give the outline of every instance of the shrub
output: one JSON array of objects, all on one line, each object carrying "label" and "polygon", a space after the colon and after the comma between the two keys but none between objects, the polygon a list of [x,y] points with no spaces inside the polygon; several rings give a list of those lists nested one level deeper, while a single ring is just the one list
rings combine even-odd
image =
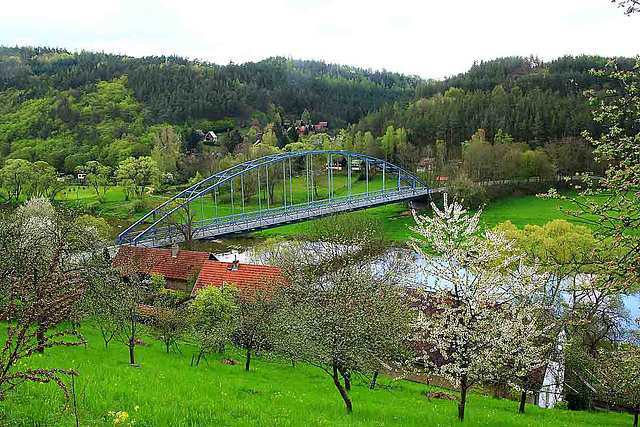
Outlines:
[{"label": "shrub", "polygon": [[131,206],[131,209],[130,209],[132,213],[141,213],[147,210],[147,204],[142,200],[135,200]]}]

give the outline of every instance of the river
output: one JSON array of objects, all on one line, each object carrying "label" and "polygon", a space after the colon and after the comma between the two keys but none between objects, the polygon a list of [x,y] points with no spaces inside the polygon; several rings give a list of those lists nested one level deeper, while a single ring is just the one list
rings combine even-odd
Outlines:
[{"label": "river", "polygon": [[[252,259],[251,252],[252,248],[264,242],[265,239],[246,237],[240,237],[209,242],[198,242],[193,250],[211,252],[222,262],[230,262],[237,258],[242,263],[251,263]],[[631,315],[632,320],[640,317],[640,294],[628,295],[623,296],[624,305]],[[419,254],[413,254],[413,261],[418,264],[425,266],[426,262]],[[395,247],[394,251],[401,250]],[[426,282],[431,282],[428,277]],[[632,326],[637,329],[636,325],[630,325]],[[407,247],[406,251],[410,251]]]}]

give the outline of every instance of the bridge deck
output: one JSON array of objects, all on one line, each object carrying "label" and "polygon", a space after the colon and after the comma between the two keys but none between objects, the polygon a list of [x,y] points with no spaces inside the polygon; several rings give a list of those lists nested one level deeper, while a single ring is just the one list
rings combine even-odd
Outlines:
[{"label": "bridge deck", "polygon": [[[441,191],[443,189],[415,188],[408,189],[379,191],[326,200],[287,206],[260,212],[253,212],[195,222],[192,238],[198,240],[211,240],[275,227],[290,223],[301,222],[321,217],[416,199]],[[134,233],[131,240],[120,242],[124,244],[131,244],[144,247],[159,247],[185,241],[184,235],[180,233],[173,227],[164,227],[155,230],[149,237]]]}]

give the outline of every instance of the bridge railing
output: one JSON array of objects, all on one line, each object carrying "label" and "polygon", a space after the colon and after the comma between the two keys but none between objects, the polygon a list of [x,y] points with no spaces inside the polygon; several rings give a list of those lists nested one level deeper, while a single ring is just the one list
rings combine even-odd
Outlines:
[{"label": "bridge railing", "polygon": [[[325,165],[329,184],[329,197],[319,203],[330,203],[335,200],[340,201],[344,198],[368,197],[376,192],[369,191],[369,172],[371,168],[381,170],[384,186],[385,174],[397,177],[397,183],[394,187],[382,190],[383,193],[401,191],[405,184],[411,188],[427,188],[426,184],[418,177],[404,169],[385,160],[358,153],[329,150],[325,151],[309,151],[280,153],[245,162],[213,175],[193,185],[170,198],[135,222],[120,234],[119,239],[121,243],[135,243],[148,234],[171,229],[171,225],[162,226],[173,221],[173,215],[199,198],[201,202],[206,194],[213,193],[217,211],[217,193],[224,183],[230,186],[232,210],[233,211],[234,179],[239,179],[243,200],[243,213],[209,220],[201,220],[202,225],[217,222],[223,219],[233,221],[247,215],[256,215],[244,212],[244,189],[243,178],[253,171],[257,172],[258,182],[258,189],[260,189],[260,170],[264,168],[268,188],[269,174],[269,165],[282,162],[283,197],[285,206],[258,211],[262,213],[271,211],[286,212],[296,205],[286,205],[287,161],[290,198],[292,198],[292,160],[305,157],[304,168],[306,173],[308,202],[298,206],[309,205],[309,195],[314,185],[315,175],[313,164],[314,156],[326,156],[327,161]],[[346,159],[349,183],[349,195],[337,198],[333,196],[333,183],[334,171],[332,166],[334,157]],[[367,193],[351,194],[352,159],[360,159],[360,166],[365,165],[367,188]],[[144,231],[135,231],[139,226],[147,226]],[[279,180],[275,170],[273,178]],[[318,202],[311,195],[311,202]],[[302,172],[297,178],[305,176]]]},{"label": "bridge railing", "polygon": [[[368,193],[359,193],[328,199],[324,199],[267,209],[229,215],[191,222],[191,231],[193,238],[198,238],[198,235],[204,235],[206,231],[234,224],[239,227],[259,219],[266,222],[278,218],[286,222],[289,215],[295,214],[294,220],[298,219],[300,213],[314,211],[319,214],[327,214],[333,211],[338,205],[354,205],[364,202],[372,203],[385,201],[385,199],[395,200],[422,196],[430,193],[431,189],[421,188],[404,187],[399,190],[395,188],[389,189],[369,191]],[[169,225],[140,231],[130,234],[131,240],[122,243],[133,243],[134,245],[147,240],[166,240],[180,234],[176,226]],[[324,208],[327,212],[318,212]]]}]

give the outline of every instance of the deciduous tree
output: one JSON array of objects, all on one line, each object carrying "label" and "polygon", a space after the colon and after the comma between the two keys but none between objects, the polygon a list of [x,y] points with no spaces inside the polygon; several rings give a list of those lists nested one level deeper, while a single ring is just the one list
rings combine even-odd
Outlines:
[{"label": "deciduous tree", "polygon": [[120,163],[116,172],[117,178],[125,188],[134,193],[138,198],[143,199],[145,192],[145,187],[152,184],[157,177],[159,173],[158,167],[155,161],[150,157],[140,157],[138,158],[130,157]]},{"label": "deciduous tree", "polygon": [[349,394],[351,375],[372,372],[388,366],[399,357],[409,330],[409,312],[401,291],[395,284],[398,264],[392,256],[385,255],[387,248],[380,228],[356,215],[330,218],[316,224],[314,243],[301,243],[282,253],[280,258],[271,258],[282,266],[291,286],[279,287],[275,297],[279,306],[274,323],[274,349],[298,361],[304,361],[323,370],[331,377],[345,404],[348,412],[352,412],[352,403]]},{"label": "deciduous tree", "polygon": [[[488,230],[482,235],[478,224],[481,211],[470,217],[458,202],[449,204],[445,193],[443,210],[432,203],[433,216],[413,214],[417,225],[410,228],[420,236],[411,238],[411,246],[426,259],[426,267],[420,267],[423,277],[421,286],[427,293],[423,314],[415,325],[415,340],[424,343],[424,351],[418,358],[428,367],[459,385],[461,392],[458,415],[460,419],[464,420],[467,392],[470,386],[477,382],[498,380],[501,373],[499,367],[513,362],[521,373],[541,363],[537,352],[529,351],[535,335],[528,340],[511,340],[514,334],[527,328],[533,320],[530,313],[545,310],[542,299],[534,297],[547,279],[533,268],[523,265],[511,242],[498,233]],[[537,329],[531,326],[527,332],[534,334]],[[433,283],[423,281],[429,277],[433,278]]]}]

